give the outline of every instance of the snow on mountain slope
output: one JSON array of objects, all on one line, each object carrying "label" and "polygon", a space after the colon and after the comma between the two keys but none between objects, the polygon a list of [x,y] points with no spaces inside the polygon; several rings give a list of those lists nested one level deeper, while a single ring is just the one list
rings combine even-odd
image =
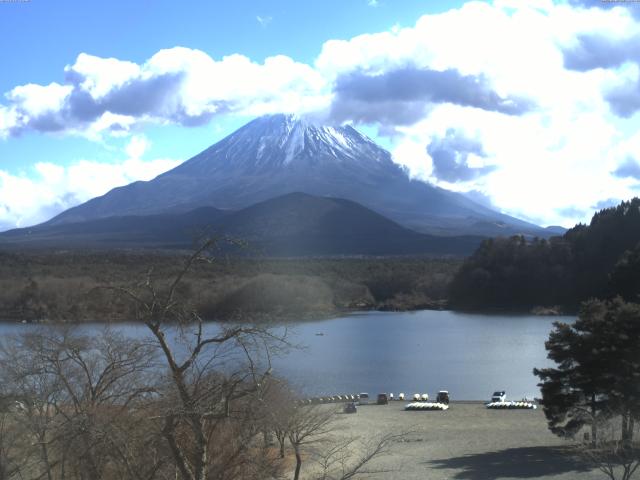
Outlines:
[{"label": "snow on mountain slope", "polygon": [[448,235],[469,234],[493,235],[534,234],[545,236],[545,231],[536,226],[481,206],[465,196],[410,178],[405,170],[393,162],[391,154],[350,126],[332,126],[318,125],[297,116],[279,114],[257,118],[186,162],[148,182],[137,182],[111,191],[63,213],[51,220],[51,224],[73,222],[118,215],[141,215],[185,211],[201,206],[211,206],[223,209],[239,209],[278,196],[293,192],[304,192],[312,195],[343,198],[355,201],[407,227],[424,232]]}]

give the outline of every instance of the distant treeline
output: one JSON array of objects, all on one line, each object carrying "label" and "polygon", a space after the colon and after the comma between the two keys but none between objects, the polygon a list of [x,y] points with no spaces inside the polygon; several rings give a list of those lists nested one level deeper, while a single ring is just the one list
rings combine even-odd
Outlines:
[{"label": "distant treeline", "polygon": [[[407,310],[429,308],[441,308],[445,305],[448,285],[462,262],[458,258],[300,258],[296,259],[242,258],[229,259],[222,257],[211,263],[204,262],[193,267],[178,293],[182,301],[188,302],[204,317],[210,319],[300,319],[327,316],[350,310]],[[157,281],[172,277],[183,264],[185,255],[113,252],[80,253],[71,251],[43,253],[0,253],[0,319],[54,322],[127,321],[134,318],[131,307],[107,287],[121,287],[144,282],[148,273]]]},{"label": "distant treeline", "polygon": [[620,296],[629,301],[638,301],[640,292],[640,199],[634,198],[615,207],[602,210],[594,215],[589,226],[580,224],[566,232],[562,237],[528,240],[520,236],[485,240],[475,253],[467,259],[451,283],[449,299],[454,308],[474,310],[527,310],[537,307],[558,307],[565,312],[576,312],[581,301],[593,298],[608,298]]}]

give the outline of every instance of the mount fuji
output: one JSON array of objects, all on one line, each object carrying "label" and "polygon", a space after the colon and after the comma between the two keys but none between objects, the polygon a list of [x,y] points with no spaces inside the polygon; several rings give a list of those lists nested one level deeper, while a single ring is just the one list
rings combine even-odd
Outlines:
[{"label": "mount fuji", "polygon": [[111,190],[107,194],[65,211],[43,225],[54,226],[112,217],[184,213],[205,206],[225,210],[238,210],[288,193],[301,192],[319,197],[342,198],[356,202],[408,228],[424,233],[440,235],[480,235],[489,236],[518,234],[548,236],[548,232],[537,226],[495,211],[476,203],[465,196],[411,178],[405,169],[393,162],[390,153],[350,126],[335,127],[316,124],[294,115],[277,114],[257,118],[179,166],[147,182],[140,181]]}]

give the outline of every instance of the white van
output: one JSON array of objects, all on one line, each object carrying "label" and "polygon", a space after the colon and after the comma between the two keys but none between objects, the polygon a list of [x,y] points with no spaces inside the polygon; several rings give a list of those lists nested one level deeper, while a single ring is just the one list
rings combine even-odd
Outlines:
[{"label": "white van", "polygon": [[364,392],[359,394],[359,405],[364,405],[369,403],[369,394]]}]

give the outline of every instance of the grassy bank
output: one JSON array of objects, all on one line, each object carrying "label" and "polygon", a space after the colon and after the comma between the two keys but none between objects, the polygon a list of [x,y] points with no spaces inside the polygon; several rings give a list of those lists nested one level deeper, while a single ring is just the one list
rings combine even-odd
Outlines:
[{"label": "grassy bank", "polygon": [[[247,318],[303,318],[329,316],[352,310],[402,310],[441,308],[446,304],[448,286],[462,260],[450,258],[398,258],[372,258],[240,259],[222,258],[212,263],[202,262],[194,267],[179,291],[180,298],[193,304],[204,317],[212,319]],[[185,257],[179,255],[115,252],[0,253],[0,318],[7,320],[49,322],[130,321],[135,318],[129,302],[102,287],[127,286],[144,281],[148,273],[161,284],[169,279],[180,269]]]}]

